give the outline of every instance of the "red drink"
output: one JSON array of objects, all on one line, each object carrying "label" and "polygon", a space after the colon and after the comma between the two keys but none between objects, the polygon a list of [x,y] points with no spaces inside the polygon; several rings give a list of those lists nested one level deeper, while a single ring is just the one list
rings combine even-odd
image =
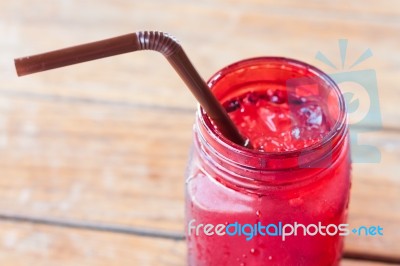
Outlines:
[{"label": "red drink", "polygon": [[211,78],[209,85],[243,135],[249,138],[253,146],[253,150],[239,146],[221,136],[203,111],[199,109],[194,130],[194,145],[187,173],[186,206],[188,252],[189,266],[254,265],[338,265],[341,256],[343,237],[347,232],[346,219],[350,185],[350,158],[344,101],[335,83],[326,75],[313,67],[298,61],[281,58],[255,58],[236,63],[220,71]]}]

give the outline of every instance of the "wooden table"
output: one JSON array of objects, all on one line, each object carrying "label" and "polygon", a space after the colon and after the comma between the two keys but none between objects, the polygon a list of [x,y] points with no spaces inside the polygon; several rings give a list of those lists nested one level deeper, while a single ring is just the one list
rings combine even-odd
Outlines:
[{"label": "wooden table", "polygon": [[[0,265],[185,265],[185,243],[180,239],[183,231],[184,171],[191,140],[191,132],[196,103],[184,85],[160,54],[145,52],[115,57],[21,78],[16,77],[13,67],[13,58],[106,38],[144,29],[163,30],[177,36],[201,74],[206,78],[225,65],[244,58],[265,55],[281,55],[306,61],[330,73],[349,71],[347,66],[369,47],[374,55],[352,70],[374,69],[377,77],[383,128],[376,124],[354,126],[351,130],[379,129],[360,135],[360,141],[379,148],[382,158],[379,164],[353,164],[353,181],[349,223],[353,225],[379,225],[384,227],[384,237],[363,237],[349,236],[346,241],[343,265],[373,265],[400,264],[400,108],[400,89],[398,78],[400,71],[400,2],[393,0],[373,1],[282,1],[278,4],[271,1],[167,1],[76,1],[44,1],[2,0],[0,6]],[[341,38],[348,38],[347,59],[344,70],[341,65],[338,43]],[[319,50],[340,68],[333,70],[316,59]],[[365,95],[360,97],[361,102],[368,101]]]}]

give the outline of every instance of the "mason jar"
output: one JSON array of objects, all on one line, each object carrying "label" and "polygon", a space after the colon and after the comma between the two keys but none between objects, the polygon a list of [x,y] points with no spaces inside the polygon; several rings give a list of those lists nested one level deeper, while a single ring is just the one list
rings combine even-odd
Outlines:
[{"label": "mason jar", "polygon": [[[351,163],[350,159],[348,130],[344,100],[337,85],[329,76],[311,65],[291,59],[275,57],[262,57],[244,60],[225,67],[210,78],[208,85],[221,103],[227,106],[230,100],[239,98],[247,93],[255,93],[268,96],[271,101],[280,95],[284,98],[274,102],[274,108],[285,107],[290,117],[295,115],[311,99],[319,104],[324,112],[323,123],[329,123],[328,129],[320,139],[308,141],[290,150],[280,149],[263,151],[256,148],[250,149],[236,144],[222,136],[202,108],[198,108],[194,128],[193,144],[186,174],[186,230],[188,253],[188,264],[192,266],[275,265],[305,265],[309,266],[338,265],[342,254],[343,237],[350,232],[346,223],[349,200]],[[279,132],[279,124],[274,133],[283,135],[275,141],[278,148],[288,145],[287,132]],[[288,133],[293,139],[293,129]]]}]

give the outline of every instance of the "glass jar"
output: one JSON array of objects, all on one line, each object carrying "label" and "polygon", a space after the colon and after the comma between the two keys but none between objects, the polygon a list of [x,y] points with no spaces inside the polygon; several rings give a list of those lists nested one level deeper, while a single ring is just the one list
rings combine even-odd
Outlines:
[{"label": "glass jar", "polygon": [[309,146],[291,151],[273,152],[263,152],[242,147],[221,136],[208,117],[202,109],[198,109],[194,126],[194,140],[186,175],[186,230],[188,250],[188,264],[192,266],[275,265],[338,265],[341,256],[343,244],[343,236],[349,232],[346,222],[350,187],[350,159],[348,130],[344,100],[337,86],[332,79],[321,71],[307,64],[292,59],[273,57],[263,57],[244,60],[233,64],[216,73],[209,81],[208,85],[219,100],[224,102],[248,91],[271,90],[285,90],[290,105],[292,99],[306,98],[312,95],[325,105],[326,117],[332,124],[331,129],[322,139]]}]

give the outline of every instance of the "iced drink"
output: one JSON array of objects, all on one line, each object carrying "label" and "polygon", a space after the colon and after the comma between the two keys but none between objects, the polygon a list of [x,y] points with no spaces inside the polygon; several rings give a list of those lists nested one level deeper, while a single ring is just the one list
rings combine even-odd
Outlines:
[{"label": "iced drink", "polygon": [[188,263],[193,266],[252,265],[338,265],[341,255],[344,235],[348,232],[346,224],[350,185],[350,157],[344,101],[336,84],[325,74],[309,65],[292,59],[265,57],[245,60],[229,66],[215,74],[209,81],[209,85],[243,135],[250,140],[254,149],[248,149],[235,144],[223,137],[204,111],[199,108],[194,128],[194,143],[186,177],[186,227],[188,246]]}]

